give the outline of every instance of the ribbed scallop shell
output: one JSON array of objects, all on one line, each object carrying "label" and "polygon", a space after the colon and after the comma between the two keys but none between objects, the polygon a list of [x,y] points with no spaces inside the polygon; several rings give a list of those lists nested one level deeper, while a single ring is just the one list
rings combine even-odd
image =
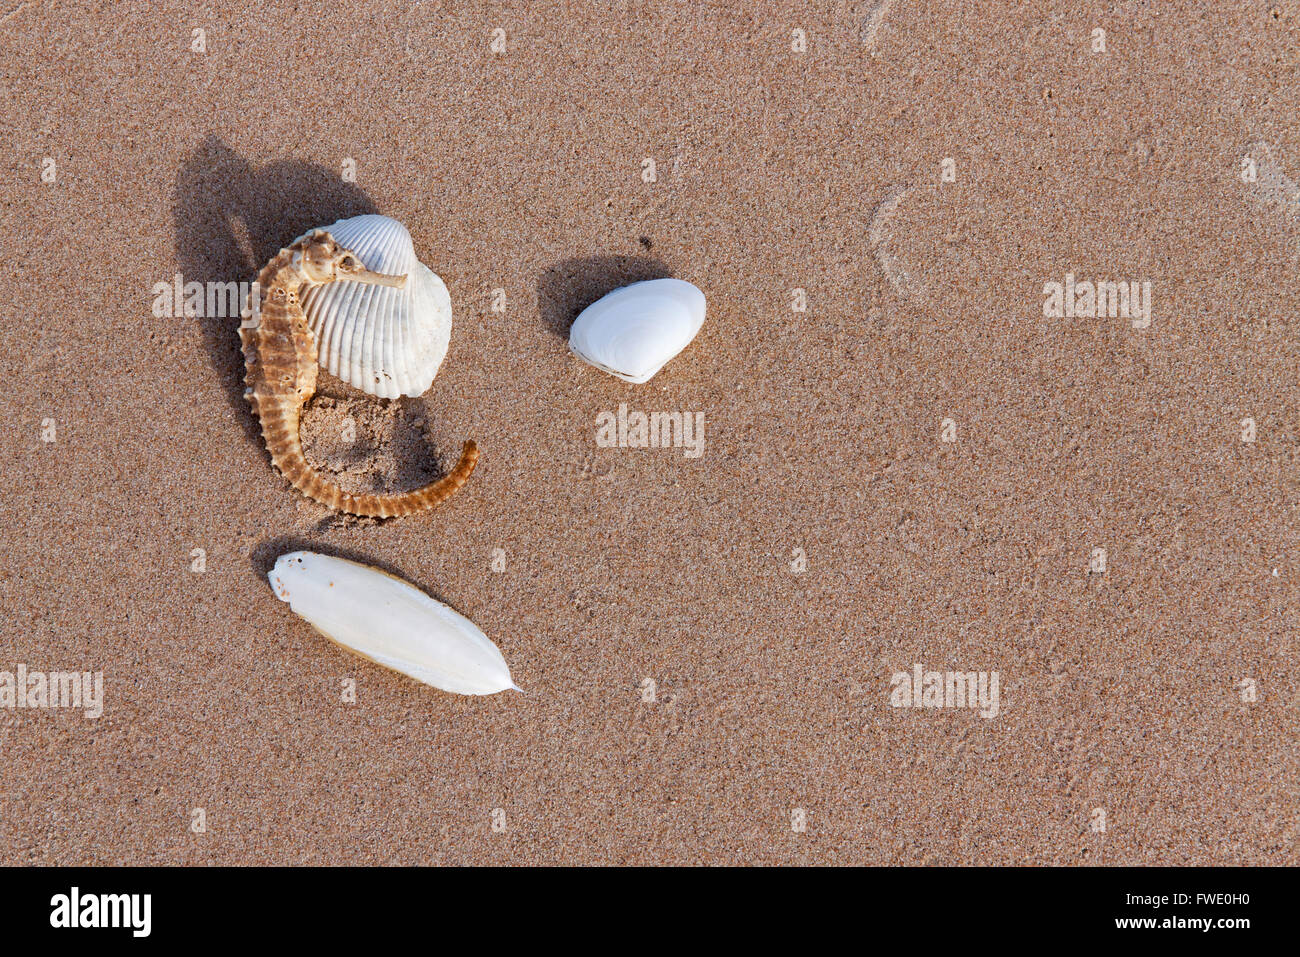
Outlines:
[{"label": "ribbed scallop shell", "polygon": [[304,312],[316,338],[319,364],[333,375],[366,392],[384,398],[421,395],[429,388],[446,354],[451,331],[451,306],[449,294],[440,278],[417,260],[410,234],[402,223],[384,216],[371,214],[345,219],[324,227],[341,246],[351,251],[373,272],[409,276],[406,287],[398,289],[344,280],[311,287],[303,299]]}]

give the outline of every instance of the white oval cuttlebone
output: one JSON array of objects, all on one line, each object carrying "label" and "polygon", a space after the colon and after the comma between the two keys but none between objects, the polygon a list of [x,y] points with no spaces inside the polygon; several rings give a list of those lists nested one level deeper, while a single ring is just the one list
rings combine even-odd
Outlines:
[{"label": "white oval cuttlebone", "polygon": [[327,638],[371,660],[444,691],[468,695],[489,695],[510,689],[519,690],[499,649],[473,622],[403,580],[373,567],[335,557],[301,550],[280,556],[268,577],[275,594]]}]

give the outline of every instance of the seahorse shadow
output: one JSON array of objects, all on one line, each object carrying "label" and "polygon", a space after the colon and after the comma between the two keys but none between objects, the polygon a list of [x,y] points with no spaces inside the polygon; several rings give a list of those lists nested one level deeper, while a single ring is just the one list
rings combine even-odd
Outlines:
[{"label": "seahorse shadow", "polygon": [[[321,166],[297,160],[279,161],[256,168],[236,153],[217,135],[208,135],[181,167],[175,188],[172,208],[178,266],[185,282],[252,282],[260,268],[282,247],[312,227],[326,225],[337,219],[379,211],[364,191]],[[243,364],[237,332],[240,320],[238,316],[198,319],[211,366],[223,384],[226,397],[251,440],[260,444],[260,430],[243,397]]]},{"label": "seahorse shadow", "polygon": [[671,277],[664,263],[652,257],[618,255],[567,259],[545,270],[537,283],[538,306],[543,321],[547,328],[558,336],[567,339],[572,322],[584,308],[615,289],[639,281]]}]

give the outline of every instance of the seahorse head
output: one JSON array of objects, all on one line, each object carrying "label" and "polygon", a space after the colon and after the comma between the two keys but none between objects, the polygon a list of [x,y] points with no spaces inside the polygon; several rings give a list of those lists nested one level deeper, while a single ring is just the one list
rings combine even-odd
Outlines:
[{"label": "seahorse head", "polygon": [[369,271],[356,255],[343,247],[327,232],[319,229],[304,241],[299,256],[298,265],[307,280],[314,283],[325,283],[348,280],[399,288],[405,287],[406,275],[396,276]]}]

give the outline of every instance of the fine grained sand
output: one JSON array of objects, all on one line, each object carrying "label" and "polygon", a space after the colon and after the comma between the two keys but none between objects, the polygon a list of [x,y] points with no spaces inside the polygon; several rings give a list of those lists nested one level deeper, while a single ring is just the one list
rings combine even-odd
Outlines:
[{"label": "fine grained sand", "polygon": [[[0,669],[103,671],[105,714],[0,708],[0,859],[7,863],[744,862],[1297,863],[1297,713],[1300,220],[1286,186],[1300,180],[1300,15],[1293,4],[984,4],[964,15],[941,3],[520,5],[303,3],[234,13],[163,3],[112,4],[93,13],[9,0],[0,27],[5,136],[0,581]],[[153,317],[155,282],[243,280],[304,229],[369,210],[400,218],[454,299],[450,355],[426,397],[384,404],[327,379],[303,429],[311,458],[354,488],[409,489],[448,467],[466,437],[484,450],[470,485],[436,512],[384,524],[336,517],[298,495],[272,470],[244,401],[234,319]],[[374,563],[410,579],[475,620],[501,647],[525,695],[454,698],[347,655],[290,614],[264,580],[277,554],[304,546]],[[672,274],[706,290],[710,314],[698,339],[647,386],[628,386],[571,358],[564,335],[577,309],[623,281]],[[1043,286],[1067,276],[1151,281],[1152,325],[1142,331],[1123,318],[1043,318]],[[890,707],[891,674],[924,668],[1000,673],[1000,714]],[[595,418],[619,407],[704,413],[705,453],[596,447]],[[1247,152],[1261,154],[1255,183],[1241,181]],[[1106,572],[1088,571],[1094,548],[1106,548]]]}]

